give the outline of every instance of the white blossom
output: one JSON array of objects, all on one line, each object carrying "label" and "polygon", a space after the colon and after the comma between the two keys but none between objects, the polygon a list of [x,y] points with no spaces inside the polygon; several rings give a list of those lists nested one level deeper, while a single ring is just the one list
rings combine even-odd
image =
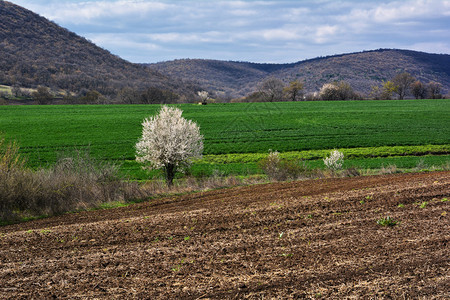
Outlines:
[{"label": "white blossom", "polygon": [[341,152],[337,150],[333,150],[332,152],[331,150],[330,156],[324,159],[324,163],[327,167],[328,168],[332,170],[338,170],[342,168],[344,161],[344,154]]},{"label": "white blossom", "polygon": [[201,91],[197,92],[197,93],[200,98],[202,102],[202,104],[206,104],[208,99],[209,99],[209,93],[206,91]]},{"label": "white blossom", "polygon": [[[193,158],[201,158],[203,147],[203,137],[200,133],[199,126],[194,122],[186,119],[182,117],[182,110],[173,107],[163,106],[157,115],[144,119],[142,125],[143,127],[142,136],[136,145],[136,161],[146,164],[149,169],[157,169],[164,168],[167,173],[172,169],[176,170],[180,167],[184,167],[189,165]],[[172,179],[169,174],[167,178],[170,185]]]}]

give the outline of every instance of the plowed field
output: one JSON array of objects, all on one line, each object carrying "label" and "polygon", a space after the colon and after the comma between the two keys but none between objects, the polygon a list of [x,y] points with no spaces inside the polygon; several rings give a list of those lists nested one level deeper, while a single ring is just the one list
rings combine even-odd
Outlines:
[{"label": "plowed field", "polygon": [[[449,218],[450,172],[436,172],[335,179],[325,179],[261,185],[211,191],[165,198],[117,209],[72,214],[15,225],[0,227],[0,298],[5,299],[35,298],[108,299],[183,299],[352,298],[402,298],[446,299],[450,298],[450,225]],[[377,225],[377,220],[389,216],[400,223],[392,227]]]}]

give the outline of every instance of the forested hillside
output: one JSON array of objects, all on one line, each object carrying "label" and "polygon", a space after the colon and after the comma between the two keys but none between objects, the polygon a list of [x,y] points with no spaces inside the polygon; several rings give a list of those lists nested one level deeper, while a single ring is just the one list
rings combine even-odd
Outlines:
[{"label": "forested hillside", "polygon": [[195,91],[193,87],[141,65],[130,63],[97,46],[91,42],[26,9],[6,1],[0,1],[0,85],[27,87],[35,88],[39,85],[49,87],[54,90],[64,90],[77,93],[83,90],[95,90],[104,95],[117,95],[122,88],[145,89],[153,87],[163,90],[169,90],[180,95],[193,96]]},{"label": "forested hillside", "polygon": [[221,96],[242,97],[256,90],[258,84],[268,77],[277,77],[286,83],[298,79],[304,83],[306,92],[318,91],[323,84],[330,82],[343,80],[349,83],[355,91],[367,95],[373,85],[380,85],[383,80],[389,80],[400,72],[407,72],[411,74],[417,79],[425,83],[435,81],[441,83],[443,94],[450,92],[450,55],[424,53],[415,51],[388,49],[379,50],[317,58],[290,64],[259,64],[244,62],[238,62],[192,59],[187,59],[164,62],[149,65],[150,68],[174,77],[196,79],[198,83]]},{"label": "forested hillside", "polygon": [[[442,54],[431,54],[406,50],[384,49],[324,57],[287,64],[262,64],[247,62],[193,59],[184,59],[144,65],[131,63],[97,46],[91,42],[26,9],[6,1],[0,1],[0,100],[6,92],[12,95],[16,91],[28,93],[28,99],[38,86],[48,87],[53,94],[47,94],[46,90],[42,90],[41,99],[58,93],[60,97],[66,96],[93,102],[101,97],[127,103],[189,102],[197,99],[196,91],[207,90],[212,97],[227,100],[244,97],[258,90],[258,84],[272,77],[280,79],[285,85],[294,80],[302,81],[304,88],[302,93],[312,93],[318,91],[326,83],[341,81],[348,83],[358,96],[367,96],[373,86],[378,86],[402,72],[407,72],[425,84],[432,82],[437,83],[441,89],[439,95],[447,95],[450,91],[450,55]],[[34,101],[40,103],[39,96]]]}]

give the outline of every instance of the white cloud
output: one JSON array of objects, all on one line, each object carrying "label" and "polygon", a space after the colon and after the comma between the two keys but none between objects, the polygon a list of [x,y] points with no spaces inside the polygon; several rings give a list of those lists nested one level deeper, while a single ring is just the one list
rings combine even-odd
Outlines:
[{"label": "white cloud", "polygon": [[442,43],[437,42],[439,43],[419,43],[408,46],[408,49],[425,52],[431,53],[448,54],[450,53],[450,46],[448,43],[440,42]]},{"label": "white cloud", "polygon": [[288,40],[286,41],[298,39],[299,37],[295,31],[296,30],[288,29],[268,29],[270,30],[266,30],[262,31],[262,35],[264,39],[268,41],[281,40]]},{"label": "white cloud", "polygon": [[336,34],[338,30],[338,26],[334,25],[335,26],[326,25],[325,26],[321,26],[317,28],[314,40],[318,43],[325,43],[336,38]]},{"label": "white cloud", "polygon": [[120,1],[102,1],[90,2],[70,3],[66,5],[64,1],[54,5],[51,12],[48,16],[49,18],[58,22],[90,23],[100,19],[111,19],[128,17],[143,18],[149,15],[162,12],[168,10],[172,7],[170,4],[159,2],[137,1],[129,1],[124,0]]},{"label": "white cloud", "polygon": [[412,1],[392,1],[375,5],[369,7],[361,8],[358,7],[351,10],[349,14],[340,16],[339,19],[342,21],[352,22],[364,20],[367,24],[372,22],[379,23],[388,24],[406,20],[418,20],[434,18],[441,16],[450,15],[450,1],[422,0],[414,0]]}]

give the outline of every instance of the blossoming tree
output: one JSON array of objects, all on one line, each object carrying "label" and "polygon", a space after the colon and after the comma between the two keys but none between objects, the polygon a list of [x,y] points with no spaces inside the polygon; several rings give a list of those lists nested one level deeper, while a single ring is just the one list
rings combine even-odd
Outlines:
[{"label": "blossoming tree", "polygon": [[163,169],[168,185],[172,187],[174,176],[177,171],[190,165],[193,158],[200,158],[203,150],[203,136],[200,134],[199,127],[195,122],[186,119],[182,117],[182,110],[173,107],[163,106],[157,115],[144,119],[142,124],[143,128],[142,136],[136,145],[136,160],[141,163],[145,164],[148,169]]},{"label": "blossoming tree", "polygon": [[326,167],[334,171],[336,171],[342,168],[344,161],[344,154],[341,152],[337,150],[332,150],[329,157],[327,157],[323,160]]}]

